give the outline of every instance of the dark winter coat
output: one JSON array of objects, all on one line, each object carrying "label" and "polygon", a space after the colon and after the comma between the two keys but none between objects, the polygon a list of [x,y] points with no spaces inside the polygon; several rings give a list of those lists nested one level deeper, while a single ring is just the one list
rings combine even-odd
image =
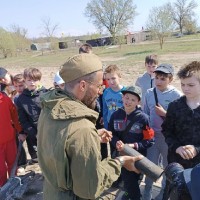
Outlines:
[{"label": "dark winter coat", "polygon": [[24,90],[22,94],[18,97],[16,102],[15,102],[18,109],[19,120],[22,126],[25,133],[30,134],[37,134],[37,126],[38,120],[41,110],[40,98],[42,94],[43,94],[48,90],[43,87],[38,90],[34,91],[30,91],[27,89]]},{"label": "dark winter coat", "polygon": [[[192,109],[187,105],[185,96],[183,96],[171,103],[169,105],[164,123],[162,125],[162,131],[165,137],[166,142],[168,145],[168,161],[169,163],[173,162],[177,162],[181,164],[186,168],[194,167],[196,164],[200,163],[200,106],[195,109]],[[198,153],[198,155],[192,159],[188,160],[184,160],[180,155],[176,153],[176,149],[181,146],[185,146],[186,145],[194,145]]]},{"label": "dark winter coat", "polygon": [[[113,137],[111,143],[114,148],[116,147],[116,142],[120,140],[125,144],[129,144],[136,143],[137,148],[135,149],[137,150],[144,155],[146,155],[146,152],[147,148],[148,148],[154,144],[154,131],[150,128],[149,127],[149,120],[147,115],[140,110],[142,109],[137,109],[128,115],[126,113],[122,108],[114,112],[111,116],[111,118],[109,124],[109,130],[113,132]],[[127,133],[124,133],[124,131],[128,125],[129,123],[133,122],[134,120],[134,122],[130,129]]]}]

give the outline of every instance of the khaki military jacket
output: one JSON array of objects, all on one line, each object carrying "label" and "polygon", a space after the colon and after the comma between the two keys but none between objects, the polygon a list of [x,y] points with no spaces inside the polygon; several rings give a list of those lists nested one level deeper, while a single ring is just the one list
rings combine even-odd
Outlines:
[{"label": "khaki military jacket", "polygon": [[42,103],[42,109],[38,123],[38,155],[39,163],[45,179],[44,188],[44,200],[67,200],[98,199],[99,195],[106,189],[110,187],[113,182],[118,178],[121,168],[114,159],[105,159],[101,162],[100,141],[95,125],[98,114],[77,100],[71,95],[59,90],[51,90],[44,95],[41,99]]}]

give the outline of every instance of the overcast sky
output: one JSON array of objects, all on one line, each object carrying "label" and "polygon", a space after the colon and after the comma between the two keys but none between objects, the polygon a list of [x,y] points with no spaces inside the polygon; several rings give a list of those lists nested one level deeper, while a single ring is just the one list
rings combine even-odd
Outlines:
[{"label": "overcast sky", "polygon": [[[95,28],[89,20],[84,16],[85,8],[89,0],[1,0],[0,3],[1,12],[0,13],[0,26],[7,29],[13,24],[19,25],[21,27],[28,29],[28,34],[29,38],[41,36],[42,30],[42,19],[46,18],[50,18],[53,24],[59,24],[59,29],[57,32],[57,36],[66,35],[81,35],[89,33],[93,33],[97,32]],[[135,18],[133,25],[128,29],[131,29],[127,31],[139,31],[143,27],[145,28],[146,21],[149,14],[149,10],[154,6],[159,6],[169,1],[170,0],[134,0],[134,3],[137,7],[136,12],[137,10],[138,14]],[[200,19],[200,2],[196,11]],[[172,3],[175,0],[171,0]]]}]

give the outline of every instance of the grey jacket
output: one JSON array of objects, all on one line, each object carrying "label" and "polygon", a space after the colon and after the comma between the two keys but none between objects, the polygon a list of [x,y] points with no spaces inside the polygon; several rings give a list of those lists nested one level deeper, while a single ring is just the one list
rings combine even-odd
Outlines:
[{"label": "grey jacket", "polygon": [[136,80],[135,85],[141,88],[142,92],[142,97],[141,104],[143,108],[145,97],[145,93],[146,95],[147,90],[155,86],[154,80],[155,79],[151,77],[151,75],[146,72],[147,73],[145,73]]},{"label": "grey jacket", "polygon": [[[161,127],[163,120],[160,116],[156,114],[155,110],[155,106],[156,104],[153,89],[152,87],[151,89],[147,90],[147,92],[145,96],[144,107],[144,112],[149,115],[150,119],[150,127],[152,127],[155,132],[156,133],[161,133],[162,128]],[[158,99],[158,103],[166,110],[167,110],[169,103],[172,102],[182,96],[182,93],[178,90],[172,86],[168,86],[168,88],[164,91],[162,92],[156,88],[157,95]],[[156,134],[155,135],[156,138]]]}]

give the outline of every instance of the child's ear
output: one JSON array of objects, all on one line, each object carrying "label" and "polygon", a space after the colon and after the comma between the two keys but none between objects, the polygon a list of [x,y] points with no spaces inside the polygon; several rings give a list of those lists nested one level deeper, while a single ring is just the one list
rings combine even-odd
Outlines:
[{"label": "child's ear", "polygon": [[122,76],[122,74],[120,73],[118,73],[118,77],[121,78]]},{"label": "child's ear", "polygon": [[169,83],[171,83],[173,81],[173,77],[170,77],[169,79]]}]

